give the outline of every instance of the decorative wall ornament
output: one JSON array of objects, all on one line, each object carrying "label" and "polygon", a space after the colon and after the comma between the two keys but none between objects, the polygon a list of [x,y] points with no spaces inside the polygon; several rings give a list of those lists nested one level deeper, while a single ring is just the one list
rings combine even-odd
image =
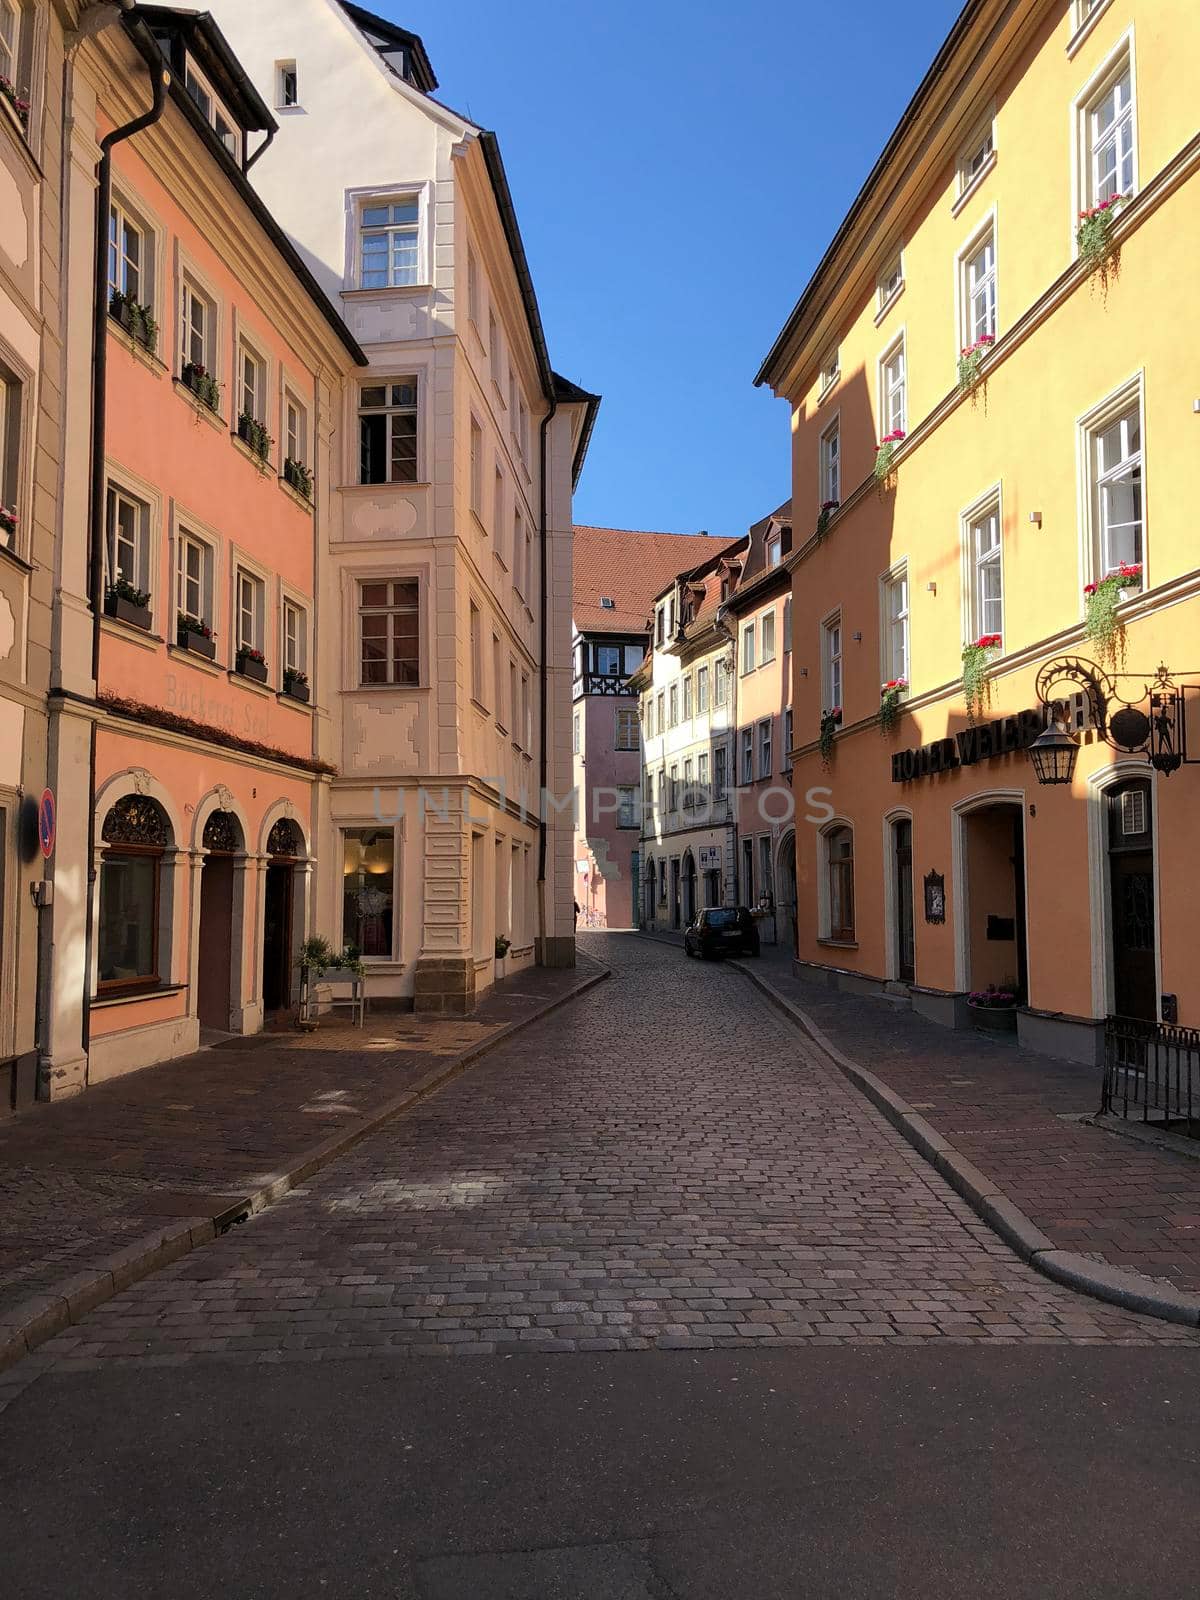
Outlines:
[{"label": "decorative wall ornament", "polygon": [[116,801],[107,813],[102,826],[101,836],[104,843],[111,845],[131,845],[152,848],[165,848],[170,842],[170,824],[163,809],[156,800],[138,795],[127,795]]},{"label": "decorative wall ornament", "polygon": [[243,847],[243,839],[241,826],[237,818],[232,812],[225,810],[214,810],[206,820],[202,842],[205,849],[210,851],[229,854],[239,852]]},{"label": "decorative wall ornament", "polygon": [[924,917],[927,924],[944,924],[946,908],[945,887],[944,875],[931,870],[924,878]]},{"label": "decorative wall ornament", "polygon": [[132,769],[130,775],[135,791],[139,795],[149,795],[153,786],[153,778],[147,769]]},{"label": "decorative wall ornament", "polygon": [[303,840],[295,822],[286,817],[278,820],[271,829],[267,841],[267,856],[291,858],[303,858],[304,852]]}]

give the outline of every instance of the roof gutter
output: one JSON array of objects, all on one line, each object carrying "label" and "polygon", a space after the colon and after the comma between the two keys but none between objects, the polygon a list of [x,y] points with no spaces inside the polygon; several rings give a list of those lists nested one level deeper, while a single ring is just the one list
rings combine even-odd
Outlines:
[{"label": "roof gutter", "polygon": [[478,137],[517,278],[545,398],[551,403],[551,417],[557,408],[554,376],[550,362],[535,292],[509,186],[495,133],[487,130],[481,130]]}]

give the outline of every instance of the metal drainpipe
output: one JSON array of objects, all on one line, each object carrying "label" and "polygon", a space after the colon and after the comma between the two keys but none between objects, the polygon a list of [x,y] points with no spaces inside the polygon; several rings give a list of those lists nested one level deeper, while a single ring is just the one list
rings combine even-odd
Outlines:
[{"label": "metal drainpipe", "polygon": [[[111,203],[111,148],[156,122],[162,116],[171,79],[170,70],[157,63],[147,65],[152,78],[153,102],[151,109],[122,127],[110,131],[101,142],[97,186],[94,278],[92,400],[92,453],[89,513],[89,601],[92,611],[92,677],[98,692],[103,604],[107,345],[108,329],[108,219]],[[96,785],[97,722],[93,717],[90,734],[87,866],[87,894],[85,910],[85,955],[82,1048],[89,1050],[92,953],[94,940],[95,852],[94,798]]]},{"label": "metal drainpipe", "polygon": [[548,488],[547,449],[548,431],[558,409],[557,397],[551,392],[549,411],[540,424],[539,479],[540,513],[540,603],[539,648],[539,786],[538,807],[539,829],[538,858],[538,895],[543,965],[546,957],[547,924],[545,898],[547,840],[546,791],[548,772],[548,744],[547,713],[549,696],[547,651],[548,631],[547,604],[548,578],[547,537],[548,527]]},{"label": "metal drainpipe", "polygon": [[273,141],[277,130],[273,128],[267,131],[265,139],[248,158],[243,160],[243,175],[247,175],[253,166],[266,151]]}]

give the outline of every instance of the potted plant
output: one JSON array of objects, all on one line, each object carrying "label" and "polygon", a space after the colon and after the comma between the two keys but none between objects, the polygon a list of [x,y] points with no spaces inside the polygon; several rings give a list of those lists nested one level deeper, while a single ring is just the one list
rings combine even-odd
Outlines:
[{"label": "potted plant", "polygon": [[1117,210],[1129,197],[1118,193],[1094,206],[1080,212],[1077,230],[1077,243],[1079,258],[1089,272],[1098,276],[1102,291],[1106,295],[1110,279],[1117,271],[1117,253],[1113,238]]},{"label": "potted plant", "polygon": [[819,540],[825,533],[834,512],[839,509],[840,502],[836,500],[829,500],[822,503],[816,526],[816,536]]},{"label": "potted plant", "polygon": [[301,968],[301,1023],[306,1026],[315,1026],[315,999],[311,990],[314,984],[350,985],[351,995],[338,1003],[350,1003],[355,1007],[361,1021],[363,1001],[362,981],[365,977],[365,966],[357,949],[348,944],[339,952],[322,936],[311,936],[302,943],[297,965]]},{"label": "potted plant", "polygon": [[311,501],[313,494],[313,477],[311,469],[303,463],[289,457],[284,460],[283,478],[288,485],[305,499]]},{"label": "potted plant", "polygon": [[188,361],[184,363],[181,375],[181,381],[193,394],[197,400],[215,412],[220,411],[220,385],[203,364]]},{"label": "potted plant", "polygon": [[151,614],[149,608],[150,593],[139,589],[123,577],[119,576],[108,583],[104,597],[104,610],[106,615],[147,631],[151,628]]},{"label": "potted plant", "polygon": [[822,765],[828,766],[833,749],[836,732],[842,722],[842,707],[836,706],[821,712],[819,728],[818,746]]},{"label": "potted plant", "polygon": [[1122,639],[1123,628],[1118,615],[1118,608],[1124,597],[1124,590],[1141,588],[1143,569],[1141,564],[1129,564],[1122,562],[1117,570],[1102,579],[1085,586],[1085,635],[1094,646],[1102,660],[1113,664]]},{"label": "potted plant", "polygon": [[961,656],[962,662],[962,686],[968,717],[971,722],[982,710],[989,693],[988,672],[991,661],[999,654],[1002,646],[1001,634],[981,635],[976,641],[964,645]]},{"label": "potted plant", "polygon": [[109,315],[130,333],[131,337],[151,354],[155,352],[157,345],[158,325],[150,306],[139,302],[133,297],[121,291],[114,291],[110,298]]},{"label": "potted plant", "polygon": [[980,378],[980,371],[983,360],[995,343],[994,335],[983,335],[973,343],[962,349],[958,360],[957,375],[958,387],[960,394],[971,394],[974,401]]},{"label": "potted plant", "polygon": [[0,534],[6,535],[6,540],[11,544],[15,543],[19,519],[15,508],[6,507],[0,504]]},{"label": "potted plant", "polygon": [[11,107],[23,128],[27,130],[30,108],[30,103],[20,96],[15,86],[8,77],[0,74],[0,95]]},{"label": "potted plant", "polygon": [[892,733],[899,720],[901,704],[909,684],[903,677],[886,682],[881,687],[881,698],[878,716],[880,731],[885,735]]},{"label": "potted plant", "polygon": [[507,966],[506,958],[511,947],[511,940],[503,934],[497,934],[495,940],[495,975],[498,980],[506,976]]},{"label": "potted plant", "polygon": [[304,703],[308,703],[310,698],[309,681],[306,673],[294,668],[288,667],[284,669],[282,691],[285,695]]},{"label": "potted plant", "polygon": [[210,626],[202,619],[180,610],[177,615],[177,643],[182,648],[212,660],[215,655],[215,634]]},{"label": "potted plant", "polygon": [[274,441],[263,424],[246,411],[239,414],[237,425],[237,435],[261,462],[267,462]]},{"label": "potted plant", "polygon": [[1015,1033],[1017,1028],[1017,1007],[1016,984],[1007,984],[1003,987],[989,985],[987,990],[969,992],[968,1001],[974,1026],[989,1031],[1009,1033]]},{"label": "potted plant", "polygon": [[238,646],[235,659],[235,670],[240,674],[254,681],[265,684],[267,680],[267,663],[263,652],[253,646]]},{"label": "potted plant", "polygon": [[896,447],[907,437],[903,429],[896,429],[883,437],[876,447],[874,465],[874,475],[877,482],[882,485],[891,474]]}]

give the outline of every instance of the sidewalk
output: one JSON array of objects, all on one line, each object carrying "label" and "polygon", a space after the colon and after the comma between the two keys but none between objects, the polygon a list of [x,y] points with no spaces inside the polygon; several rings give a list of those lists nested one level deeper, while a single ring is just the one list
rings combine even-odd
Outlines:
[{"label": "sidewalk", "polygon": [[1074,1120],[1097,1113],[1100,1095],[1099,1072],[989,1039],[984,1034],[944,1029],[882,998],[861,998],[838,992],[819,979],[793,975],[787,951],[764,948],[760,961],[731,963],[799,1009],[822,1047],[826,1042],[852,1066],[882,1082],[905,1106],[911,1123],[928,1125],[1046,1237],[1042,1245],[1160,1283],[1185,1296],[1200,1296],[1200,1160]]},{"label": "sidewalk", "polygon": [[530,968],[508,980],[467,1019],[427,1020],[400,1013],[376,1013],[358,1030],[342,1020],[323,1024],[314,1034],[270,1033],[228,1040],[205,1051],[104,1083],[71,1100],[40,1106],[0,1123],[0,1369],[125,1286],[266,1205],[490,1048],[608,976],[605,968],[583,956],[575,969]]}]

